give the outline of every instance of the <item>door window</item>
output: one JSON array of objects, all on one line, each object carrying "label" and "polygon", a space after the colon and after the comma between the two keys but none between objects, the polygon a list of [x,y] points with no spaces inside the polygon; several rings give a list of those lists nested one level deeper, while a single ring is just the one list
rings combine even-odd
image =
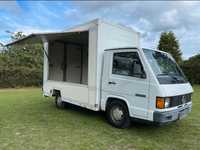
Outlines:
[{"label": "door window", "polygon": [[142,78],[145,78],[145,74],[140,60],[137,52],[116,52],[118,53],[114,53],[113,57],[113,61],[112,74],[122,75],[126,76],[130,76]]}]

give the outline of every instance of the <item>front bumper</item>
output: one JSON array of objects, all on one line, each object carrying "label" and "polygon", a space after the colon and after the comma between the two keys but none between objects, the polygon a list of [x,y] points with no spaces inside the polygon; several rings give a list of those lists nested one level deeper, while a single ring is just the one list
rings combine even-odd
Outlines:
[{"label": "front bumper", "polygon": [[155,111],[153,114],[153,118],[154,122],[162,124],[172,122],[183,118],[188,115],[189,111],[190,113],[192,109],[192,103],[190,102],[178,107],[175,109],[168,111],[161,112],[159,111]]}]

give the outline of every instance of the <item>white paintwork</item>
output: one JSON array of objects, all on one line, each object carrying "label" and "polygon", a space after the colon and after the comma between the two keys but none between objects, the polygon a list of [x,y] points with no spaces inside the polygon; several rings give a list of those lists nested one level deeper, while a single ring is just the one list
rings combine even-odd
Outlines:
[{"label": "white paintwork", "polygon": [[43,65],[43,83],[45,83],[47,81],[48,77],[48,71],[49,69],[48,60],[46,56],[47,54],[48,56],[48,42],[47,41],[43,39],[43,44],[44,42],[43,46],[44,44],[43,48],[44,46],[44,57],[43,62],[44,60]]},{"label": "white paintwork", "polygon": [[168,84],[164,85],[160,85],[160,89],[161,88],[163,93],[161,94],[164,96],[170,96],[181,95],[187,93],[192,93],[193,91],[191,85],[188,83],[184,83],[186,84],[177,84],[169,85],[171,84],[166,85]]},{"label": "white paintwork", "polygon": [[[88,72],[83,72],[83,74],[88,75],[88,81],[86,81],[87,85],[77,84],[66,82],[52,81],[46,80],[43,84],[44,95],[49,96],[53,93],[49,92],[54,89],[57,89],[61,91],[63,100],[66,101],[75,102],[80,105],[84,104],[84,107],[90,108],[94,110],[101,110],[100,105],[101,107],[101,87],[102,63],[104,51],[105,49],[125,47],[139,47],[139,33],[129,28],[116,24],[109,23],[105,21],[100,20],[95,20],[82,25],[80,25],[63,32],[67,35],[67,33],[76,32],[87,31],[89,32],[88,55]],[[68,68],[68,72],[66,74],[70,81],[75,82],[79,77],[75,74],[79,74],[79,70],[74,68]],[[71,61],[70,64],[75,64],[76,67],[80,62],[75,60],[76,58],[71,57]],[[46,37],[46,41],[48,41],[48,36],[53,34],[49,33],[42,36]],[[45,64],[44,69],[44,76],[46,76],[47,67]],[[56,51],[54,55],[57,56],[56,53],[62,48],[55,48]],[[83,77],[83,81],[86,80],[84,75]],[[60,67],[59,66],[55,66],[55,69]],[[55,33],[56,37],[59,33]],[[62,61],[61,58],[57,61]],[[56,77],[60,75],[55,74]],[[71,52],[75,54],[75,51]],[[83,64],[87,64],[85,61]],[[48,48],[46,51],[48,52]],[[69,66],[72,67],[74,66]],[[59,69],[58,70],[59,73]]]},{"label": "white paintwork", "polygon": [[[139,47],[140,45],[140,34],[129,28],[126,28],[122,26],[114,24],[107,23],[100,20],[99,23],[98,33],[97,54],[97,69],[96,73],[97,81],[96,79],[97,88],[99,88],[100,90],[101,82],[102,70],[103,58],[104,50],[113,48],[132,47]],[[101,94],[99,91],[96,95],[96,103],[99,103],[99,101],[101,98]]]},{"label": "white paintwork", "polygon": [[[107,97],[121,97],[125,100],[129,107],[129,114],[132,116],[139,118],[147,118],[148,102],[149,79],[148,74],[148,70],[145,68],[145,72],[147,72],[147,78],[145,79],[134,77],[118,75],[112,74],[112,69],[113,53],[118,52],[137,52],[139,55],[142,62],[143,66],[145,66],[142,57],[140,53],[141,52],[136,49],[132,49],[128,50],[123,49],[121,50],[117,50],[105,52],[105,62],[104,67],[102,81],[102,103],[101,107],[105,110]],[[143,94],[147,96],[145,97],[139,97],[134,94]],[[115,85],[109,84],[107,83],[110,81],[117,83]]]},{"label": "white paintwork", "polygon": [[[73,32],[78,33],[84,31],[89,31],[88,55],[85,52],[84,57],[88,57],[88,63],[86,58],[83,63],[84,64],[83,79],[85,84],[74,83],[48,80],[49,68],[47,57],[44,52],[43,94],[47,96],[52,96],[54,89],[60,90],[61,94],[62,100],[68,102],[96,111],[105,111],[108,98],[117,98],[123,100],[128,106],[130,116],[133,117],[153,121],[153,111],[164,111],[176,109],[178,108],[176,107],[160,110],[155,108],[156,97],[158,96],[163,97],[180,95],[193,92],[191,85],[189,83],[183,84],[160,85],[157,80],[143,52],[140,48],[140,34],[132,29],[116,24],[112,24],[98,19],[93,21],[71,28],[63,32],[33,34],[24,39],[31,38],[34,34],[34,38],[42,38],[44,45],[44,49],[48,55],[49,42],[48,44],[48,37],[51,36],[69,35]],[[112,63],[113,53],[121,51],[121,52],[134,51],[138,53],[145,71],[146,73],[146,78],[144,79],[133,77],[128,77],[112,74]],[[71,67],[71,71],[67,73],[67,77],[70,77],[72,81],[79,80],[80,76],[73,76],[72,72],[79,74],[80,70]],[[70,64],[80,65],[79,57],[72,57]],[[115,81],[117,85],[109,85],[108,81]],[[143,94],[147,97],[136,97],[136,94]],[[117,50],[118,48],[124,48],[127,47],[133,47],[129,49],[123,49]],[[55,74],[56,77],[61,79],[63,76]],[[108,51],[104,51],[107,49],[117,49],[116,50]],[[54,67],[55,71],[59,65]],[[56,53],[52,55],[57,57]],[[61,58],[57,58],[59,62]],[[60,49],[63,47],[60,44]],[[190,101],[189,105],[192,105]]]},{"label": "white paintwork", "polygon": [[72,83],[63,82],[55,81],[48,80],[43,86],[43,90],[45,91],[45,95],[49,95],[49,97],[52,93],[53,92],[52,89],[56,89],[61,91],[61,97],[67,100],[74,101],[77,103],[81,103],[85,105],[89,104],[88,103],[88,87],[87,85]]}]

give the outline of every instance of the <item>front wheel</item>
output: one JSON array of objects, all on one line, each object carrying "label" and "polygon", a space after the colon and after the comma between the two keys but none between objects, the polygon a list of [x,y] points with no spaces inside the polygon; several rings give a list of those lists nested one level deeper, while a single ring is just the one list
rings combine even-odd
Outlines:
[{"label": "front wheel", "polygon": [[65,104],[62,100],[61,96],[56,96],[55,99],[55,103],[57,108],[59,108],[63,109],[65,106]]},{"label": "front wheel", "polygon": [[129,116],[128,108],[127,107],[124,103],[125,102],[117,101],[112,101],[112,102],[108,104],[106,111],[106,114],[108,122],[115,127],[120,128],[128,128],[130,126],[131,120]]}]

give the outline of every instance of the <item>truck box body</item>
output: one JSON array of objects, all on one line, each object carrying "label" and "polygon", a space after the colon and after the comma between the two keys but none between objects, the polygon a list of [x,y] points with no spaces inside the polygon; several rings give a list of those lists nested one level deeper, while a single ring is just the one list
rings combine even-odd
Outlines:
[{"label": "truck box body", "polygon": [[[84,59],[86,62],[79,62],[84,63],[84,67],[82,67],[82,74],[85,74],[84,78],[87,78],[84,83],[76,83],[74,79],[63,82],[62,72],[58,64],[55,68],[52,73],[48,65],[48,58],[44,54],[44,81],[43,85],[44,95],[48,96],[52,95],[53,89],[60,90],[63,100],[94,110],[100,110],[100,101],[101,97],[100,92],[101,86],[101,82],[103,54],[105,49],[115,48],[130,47],[139,47],[140,36],[138,32],[134,31],[131,29],[120,25],[114,24],[109,23],[101,20],[94,20],[94,21],[72,28],[66,31],[70,34],[74,33],[79,35],[86,34],[81,37],[86,38],[81,40],[79,44],[85,40],[85,48],[82,53],[86,58],[88,54],[88,58]],[[51,44],[58,39],[49,40],[47,35],[44,45],[46,51],[49,55],[49,60],[54,59],[54,65],[60,61],[61,64],[63,60],[64,50],[64,45],[61,43]],[[77,74],[80,72],[75,70],[73,75],[73,67],[70,71],[70,65],[68,62],[67,67],[73,78]],[[76,49],[72,45],[68,44],[68,51],[72,52]],[[74,61],[79,61],[77,57],[72,58],[73,54],[70,55],[72,56],[68,58]],[[66,32],[67,37],[63,36],[63,39],[71,38],[69,34],[69,37]],[[57,76],[56,80],[52,79],[51,80],[52,76]],[[76,39],[71,43],[76,43],[78,38],[74,38]],[[66,73],[66,76],[70,76],[70,74]],[[78,55],[75,52],[74,55]],[[50,62],[50,66],[52,65]]]}]

